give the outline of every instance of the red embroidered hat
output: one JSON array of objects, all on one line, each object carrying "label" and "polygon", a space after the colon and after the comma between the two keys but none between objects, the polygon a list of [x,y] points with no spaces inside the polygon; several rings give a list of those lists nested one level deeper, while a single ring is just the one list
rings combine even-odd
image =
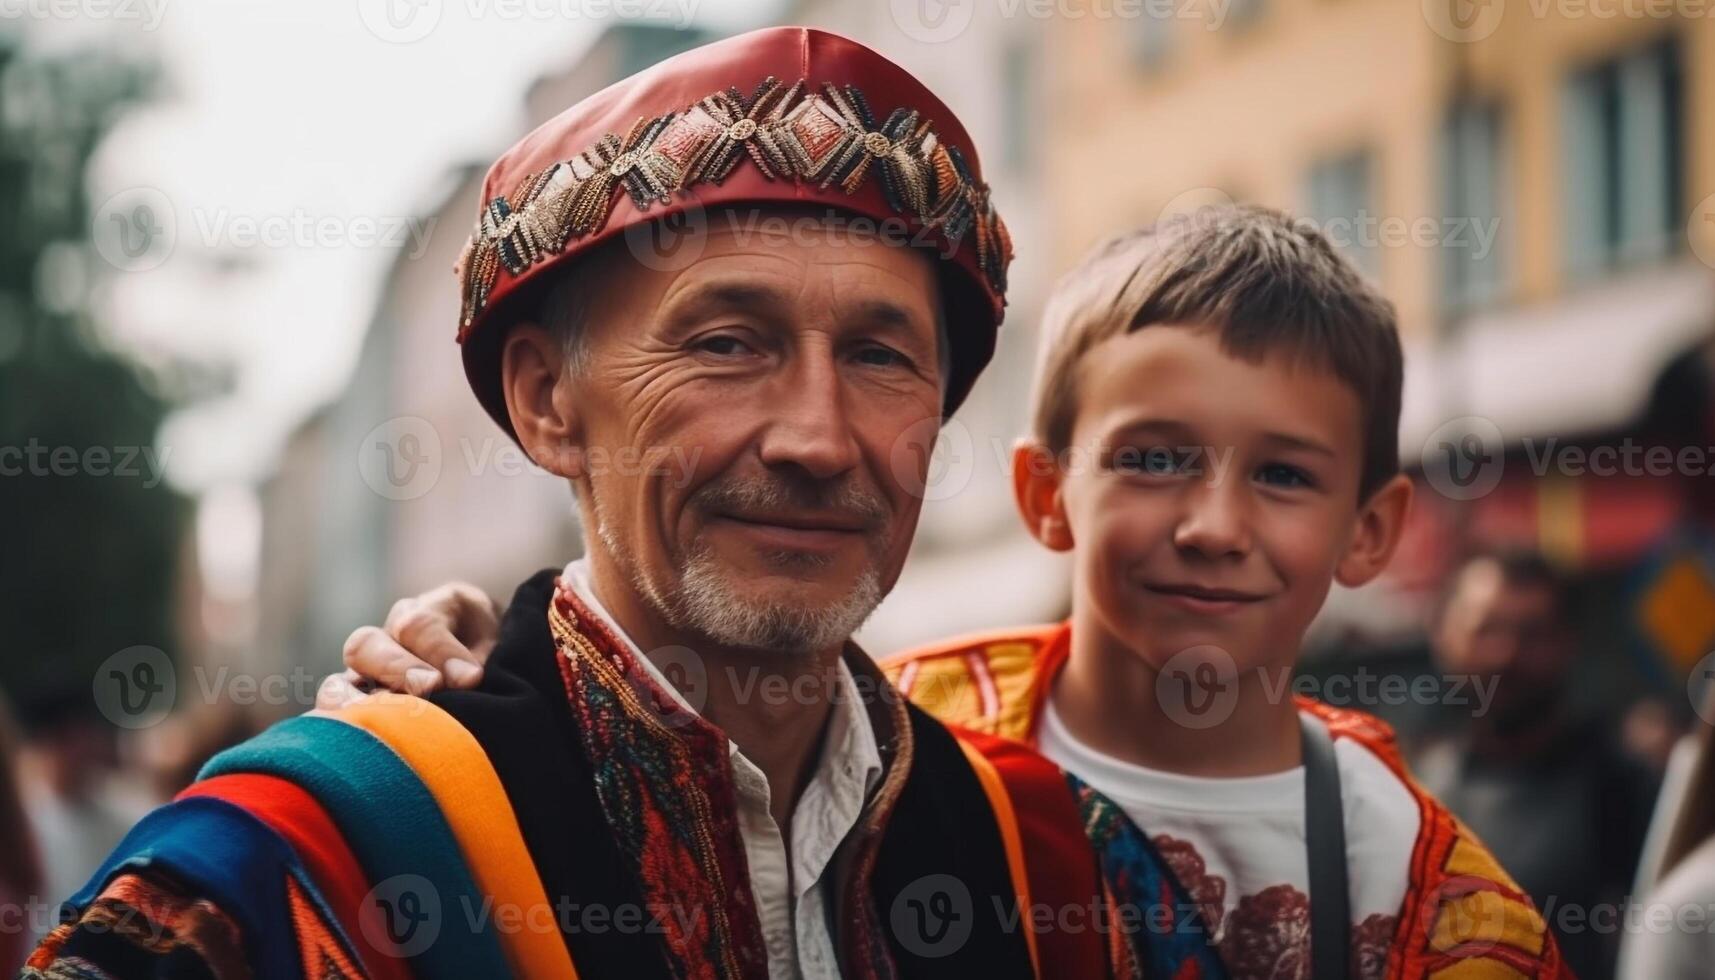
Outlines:
[{"label": "red embroidered hat", "polygon": [[944,412],[956,409],[993,353],[1012,248],[1004,225],[993,209],[968,133],[942,102],[905,70],[851,39],[809,28],[785,27],[750,32],[680,54],[592,95],[535,130],[501,157],[485,176],[479,222],[456,270],[464,294],[459,331],[467,377],[488,413],[512,432],[500,384],[499,356],[507,325],[528,312],[551,268],[630,228],[633,255],[651,262],[648,246],[669,236],[647,224],[664,218],[693,229],[719,206],[772,204],[834,209],[904,233],[912,244],[930,244],[944,261],[942,281],[951,358]]}]

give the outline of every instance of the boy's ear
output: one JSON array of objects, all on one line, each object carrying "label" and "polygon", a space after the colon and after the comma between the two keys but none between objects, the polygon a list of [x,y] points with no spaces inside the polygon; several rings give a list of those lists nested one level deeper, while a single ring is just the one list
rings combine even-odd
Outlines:
[{"label": "boy's ear", "polygon": [[501,356],[502,385],[512,426],[522,447],[533,461],[554,474],[573,480],[583,477],[582,432],[578,416],[572,406],[570,386],[559,383],[566,367],[563,347],[549,332],[537,324],[526,322],[515,325],[508,333]]},{"label": "boy's ear", "polygon": [[1013,482],[1016,504],[1030,534],[1043,545],[1055,551],[1069,551],[1074,545],[1071,529],[1067,521],[1061,491],[1062,474],[1053,453],[1041,443],[1027,439],[1016,444],[1013,454]]},{"label": "boy's ear", "polygon": [[1335,580],[1345,587],[1357,587],[1371,581],[1385,569],[1400,542],[1413,494],[1413,485],[1409,477],[1398,474],[1374,492],[1360,510],[1355,531],[1345,554],[1336,568]]}]

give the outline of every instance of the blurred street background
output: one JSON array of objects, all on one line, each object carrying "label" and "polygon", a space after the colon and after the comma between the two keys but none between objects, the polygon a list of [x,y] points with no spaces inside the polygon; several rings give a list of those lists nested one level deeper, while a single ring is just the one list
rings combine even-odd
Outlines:
[{"label": "blurred street background", "polygon": [[[943,438],[917,541],[902,580],[859,637],[876,654],[963,631],[1066,615],[1066,569],[1022,533],[1010,497],[1007,454],[1025,422],[1038,315],[1053,280],[1107,234],[1226,202],[1256,202],[1302,214],[1337,242],[1397,305],[1409,354],[1401,456],[1420,487],[1408,541],[1382,583],[1329,599],[1305,678],[1335,700],[1331,679],[1433,674],[1435,625],[1458,561],[1475,548],[1531,551],[1554,571],[1571,637],[1565,699],[1658,778],[1679,738],[1699,726],[1715,637],[1715,4],[1701,0],[351,0],[0,0],[0,691],[17,800],[0,799],[0,891],[65,896],[140,813],[185,783],[210,752],[280,717],[307,710],[351,628],[380,620],[394,599],[458,577],[505,598],[526,574],[580,553],[569,489],[533,467],[487,418],[467,389],[453,340],[458,299],[451,269],[475,218],[482,167],[521,135],[583,97],[674,52],[729,33],[782,22],[820,26],[860,39],[913,70],[969,127],[1018,250],[998,357]],[[1351,703],[1392,720],[1410,745],[1430,745],[1448,707],[1355,692]]]}]

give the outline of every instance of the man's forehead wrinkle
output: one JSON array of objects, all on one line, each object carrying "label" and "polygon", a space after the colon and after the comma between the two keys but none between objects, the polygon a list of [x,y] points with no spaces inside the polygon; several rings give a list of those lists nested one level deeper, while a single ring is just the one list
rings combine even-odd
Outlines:
[{"label": "man's forehead wrinkle", "polygon": [[663,292],[658,306],[663,308],[679,300],[686,292],[718,288],[724,284],[739,287],[785,289],[787,283],[804,281],[803,264],[792,260],[787,253],[747,250],[742,252],[703,257],[675,273]]}]

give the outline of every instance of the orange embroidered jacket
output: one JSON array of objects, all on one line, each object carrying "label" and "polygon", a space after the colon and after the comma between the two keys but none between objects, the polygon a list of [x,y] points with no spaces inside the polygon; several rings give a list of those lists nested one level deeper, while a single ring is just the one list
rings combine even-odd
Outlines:
[{"label": "orange embroidered jacket", "polygon": [[[1389,980],[1572,977],[1542,916],[1474,834],[1410,776],[1390,727],[1370,715],[1299,698],[1300,707],[1325,720],[1335,738],[1351,738],[1370,750],[1401,779],[1421,807],[1421,828],[1411,856],[1410,881],[1392,941],[1385,975]],[[950,725],[1035,746],[1041,710],[1054,679],[1070,654],[1070,623],[994,631],[950,640],[888,658],[882,665],[890,680],[915,703]]]}]

